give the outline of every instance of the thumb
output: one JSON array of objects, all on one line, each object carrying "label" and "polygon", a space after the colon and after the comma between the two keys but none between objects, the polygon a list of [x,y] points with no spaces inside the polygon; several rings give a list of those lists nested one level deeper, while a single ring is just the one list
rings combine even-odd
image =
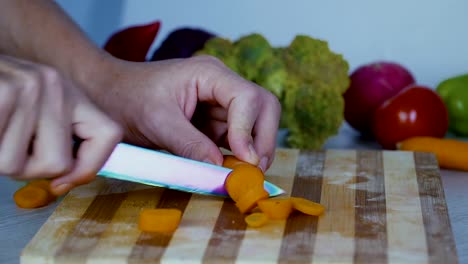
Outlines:
[{"label": "thumb", "polygon": [[172,153],[183,157],[206,162],[218,165],[221,165],[223,161],[223,155],[220,150],[213,141],[191,124],[192,123],[183,116],[177,115],[176,117],[173,115],[166,115],[167,119],[162,124],[170,124],[170,126],[165,126],[165,129],[159,129],[158,133],[158,137],[164,148]]}]

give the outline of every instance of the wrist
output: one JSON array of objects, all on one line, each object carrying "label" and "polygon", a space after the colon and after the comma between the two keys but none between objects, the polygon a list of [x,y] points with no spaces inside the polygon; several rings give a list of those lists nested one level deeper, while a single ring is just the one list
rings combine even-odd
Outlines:
[{"label": "wrist", "polygon": [[119,74],[118,66],[122,62],[103,51],[99,54],[97,54],[84,63],[81,61],[71,67],[73,68],[71,76],[77,82],[78,82],[83,91],[85,92],[89,99],[103,111],[112,117],[115,121],[119,121],[118,109],[114,109],[117,90],[116,92],[116,84]]}]

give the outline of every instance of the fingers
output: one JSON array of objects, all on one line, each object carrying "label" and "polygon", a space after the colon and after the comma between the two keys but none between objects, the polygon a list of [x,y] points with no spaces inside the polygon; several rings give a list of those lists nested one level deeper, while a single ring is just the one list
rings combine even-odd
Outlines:
[{"label": "fingers", "polygon": [[73,128],[74,134],[79,137],[82,141],[79,147],[73,168],[70,172],[59,178],[53,180],[51,184],[52,190],[56,195],[64,194],[74,187],[80,185],[87,183],[93,180],[98,172],[102,167],[107,159],[110,155],[115,147],[122,139],[122,130],[119,125],[110,119],[99,110],[86,101],[82,101],[77,105],[72,114],[72,120],[74,121]]},{"label": "fingers", "polygon": [[281,108],[280,104],[277,99],[273,94],[266,94],[263,98],[264,102],[258,116],[254,129],[255,138],[254,139],[254,145],[257,152],[260,158],[259,167],[265,172],[270,166],[274,159],[277,136],[278,126],[281,113]]},{"label": "fingers", "polygon": [[2,138],[1,136],[5,130],[7,126],[11,116],[15,108],[16,103],[17,99],[17,94],[16,96],[17,91],[16,89],[12,89],[8,80],[9,78],[3,74],[0,74],[0,143]]},{"label": "fingers", "polygon": [[69,105],[67,104],[64,85],[58,73],[54,70],[50,68],[42,66],[40,69],[43,80],[43,92],[40,109],[40,115],[36,130],[33,148],[33,152],[28,161],[22,174],[21,178],[28,179],[49,177],[51,178],[61,176],[70,170],[72,165],[72,134],[70,121],[71,117]]},{"label": "fingers", "polygon": [[[214,164],[221,165],[223,160],[222,154],[218,147],[213,142],[213,141],[192,125],[183,114],[184,113],[175,110],[171,111],[166,107],[169,111],[164,115],[160,115],[157,120],[153,120],[150,124],[148,131],[153,131],[150,135],[151,140],[174,154],[185,157]],[[170,130],[168,128],[170,124]]]},{"label": "fingers", "polygon": [[243,160],[256,165],[260,162],[259,157],[255,149],[252,135],[252,131],[259,113],[258,104],[259,99],[255,96],[239,96],[233,99],[229,107],[228,120],[228,138],[231,149],[236,156]]},{"label": "fingers", "polygon": [[281,108],[277,98],[272,94],[261,87],[240,77],[218,63],[205,59],[197,63],[205,63],[204,68],[208,73],[199,82],[199,96],[202,101],[215,102],[219,104],[224,108],[228,110],[228,140],[232,151],[239,158],[253,164],[257,164],[265,170],[272,162],[276,145],[276,136],[278,128]]},{"label": "fingers", "polygon": [[10,116],[2,118],[3,127],[3,131],[0,142],[0,173],[9,176],[16,176],[21,174],[28,157],[28,149],[30,141],[33,136],[36,125],[38,114],[37,109],[40,103],[41,91],[41,84],[40,77],[36,74],[32,68],[10,61],[3,61],[0,64],[0,71],[9,76],[3,80],[2,88],[12,90],[8,93],[9,97],[13,95],[17,98],[10,98],[10,104],[14,104],[13,108],[6,112],[12,112]]}]

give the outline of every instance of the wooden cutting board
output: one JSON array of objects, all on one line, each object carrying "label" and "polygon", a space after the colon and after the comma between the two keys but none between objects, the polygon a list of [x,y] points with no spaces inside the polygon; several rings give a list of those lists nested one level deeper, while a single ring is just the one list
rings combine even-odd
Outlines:
[{"label": "wooden cutting board", "polygon": [[[279,149],[275,161],[267,174],[268,180],[284,188],[289,195],[304,197],[323,204],[327,208],[324,215],[317,217],[294,213],[287,221],[273,221],[261,228],[248,228],[231,200],[193,194],[113,180],[99,179],[90,184],[76,189],[69,193],[22,252],[21,263],[148,263],[156,262],[177,263],[387,263],[457,263],[457,256],[438,166],[432,154],[394,151],[355,151],[349,150],[301,151],[290,149]],[[176,207],[184,211],[183,218],[178,230],[172,235],[141,233],[137,228],[138,213],[144,207]]]}]

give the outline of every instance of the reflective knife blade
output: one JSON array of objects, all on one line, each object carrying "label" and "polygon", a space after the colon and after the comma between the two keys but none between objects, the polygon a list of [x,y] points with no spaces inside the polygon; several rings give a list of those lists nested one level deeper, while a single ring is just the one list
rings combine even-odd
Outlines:
[{"label": "reflective knife blade", "polygon": [[[173,155],[168,153],[139,147],[123,143],[119,143],[116,147],[107,161],[98,173],[99,176],[129,181],[155,186],[163,187],[188,192],[226,197],[228,194],[224,187],[224,183],[227,177],[232,170],[230,169]],[[266,180],[264,186],[271,196],[275,196],[285,193],[282,189]]]}]

